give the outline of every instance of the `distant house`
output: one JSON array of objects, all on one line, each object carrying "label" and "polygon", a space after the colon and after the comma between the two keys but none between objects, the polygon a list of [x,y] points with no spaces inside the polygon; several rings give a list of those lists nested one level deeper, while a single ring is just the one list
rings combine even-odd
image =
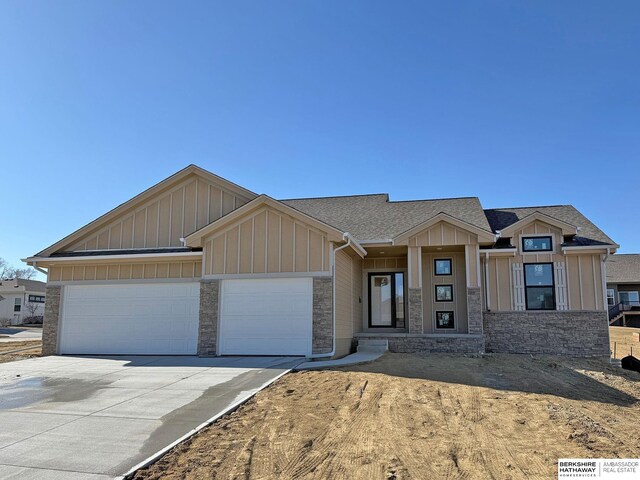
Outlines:
[{"label": "distant house", "polygon": [[616,325],[640,327],[640,254],[616,254],[609,256],[606,266],[607,299],[609,311],[609,320],[612,325]]},{"label": "distant house", "polygon": [[22,324],[24,320],[32,316],[39,317],[43,317],[44,313],[45,292],[46,284],[40,281],[21,279],[10,279],[8,280],[0,280],[0,324],[7,325],[15,325]]}]

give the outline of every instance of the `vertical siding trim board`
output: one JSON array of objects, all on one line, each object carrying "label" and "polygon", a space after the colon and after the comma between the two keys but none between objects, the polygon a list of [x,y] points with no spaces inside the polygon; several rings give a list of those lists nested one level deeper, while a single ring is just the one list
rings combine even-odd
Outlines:
[{"label": "vertical siding trim board", "polygon": [[555,273],[555,284],[556,306],[557,310],[568,310],[567,296],[566,281],[565,262],[555,262],[554,275]]},{"label": "vertical siding trim board", "polygon": [[517,262],[512,264],[513,272],[513,282],[514,310],[518,311],[522,311],[526,309],[525,291],[524,284],[524,271],[522,263]]}]

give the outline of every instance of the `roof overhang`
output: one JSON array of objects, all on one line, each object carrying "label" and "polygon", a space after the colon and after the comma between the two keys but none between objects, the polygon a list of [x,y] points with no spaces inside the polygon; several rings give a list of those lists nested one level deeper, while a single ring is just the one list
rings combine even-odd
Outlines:
[{"label": "roof overhang", "polygon": [[613,245],[587,245],[585,246],[573,246],[561,247],[562,252],[566,255],[593,254],[613,254],[619,246]]},{"label": "roof overhang", "polygon": [[102,255],[66,256],[44,257],[35,255],[21,260],[31,266],[48,267],[53,265],[75,263],[73,264],[120,263],[135,263],[159,261],[165,262],[174,260],[178,261],[197,260],[202,259],[203,251],[194,251],[190,252],[152,253],[124,254]]},{"label": "roof overhang", "polygon": [[224,228],[242,220],[242,218],[249,215],[260,208],[266,206],[274,209],[318,230],[326,233],[329,241],[338,242],[342,242],[345,233],[292,207],[289,206],[266,195],[262,194],[244,205],[195,232],[189,235],[185,239],[186,245],[190,247],[202,247],[204,238],[209,236]]},{"label": "roof overhang", "polygon": [[496,239],[495,234],[487,230],[482,229],[476,226],[452,216],[444,212],[440,212],[431,218],[400,234],[393,239],[393,244],[396,245],[407,243],[409,238],[416,235],[440,222],[443,222],[447,223],[474,234],[478,236],[479,243],[494,243]]},{"label": "roof overhang", "polygon": [[535,221],[540,221],[551,225],[561,230],[563,236],[569,236],[576,235],[578,230],[576,226],[563,221],[538,211],[532,213],[503,229],[500,232],[501,237],[512,237],[515,233],[517,231],[529,224]]},{"label": "roof overhang", "polygon": [[517,255],[517,248],[499,248],[497,249],[480,249],[479,251],[481,255],[488,255],[494,257],[511,257]]}]

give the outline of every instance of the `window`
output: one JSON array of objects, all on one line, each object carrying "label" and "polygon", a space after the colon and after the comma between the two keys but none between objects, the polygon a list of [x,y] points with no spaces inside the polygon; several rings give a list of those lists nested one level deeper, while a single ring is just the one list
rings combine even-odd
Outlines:
[{"label": "window", "polygon": [[436,329],[455,329],[454,316],[454,311],[436,311]]},{"label": "window", "polygon": [[436,259],[434,262],[435,275],[452,275],[452,259]]},{"label": "window", "polygon": [[534,264],[525,264],[525,278],[526,300],[526,306],[527,310],[555,310],[555,293],[553,273],[553,263],[536,263]]},{"label": "window", "polygon": [[607,303],[609,306],[613,306],[616,302],[615,301],[615,290],[613,289],[607,289]]},{"label": "window", "polygon": [[435,298],[437,302],[449,302],[453,301],[453,285],[435,285]]},{"label": "window", "polygon": [[638,291],[619,291],[620,303],[637,306],[640,304],[640,296]]},{"label": "window", "polygon": [[14,307],[14,312],[19,313],[21,310],[21,298],[15,298]]},{"label": "window", "polygon": [[45,301],[45,296],[35,295],[29,295],[28,299],[29,303],[44,303]]},{"label": "window", "polygon": [[522,237],[522,248],[523,252],[537,252],[552,251],[552,236],[541,236],[539,237]]}]

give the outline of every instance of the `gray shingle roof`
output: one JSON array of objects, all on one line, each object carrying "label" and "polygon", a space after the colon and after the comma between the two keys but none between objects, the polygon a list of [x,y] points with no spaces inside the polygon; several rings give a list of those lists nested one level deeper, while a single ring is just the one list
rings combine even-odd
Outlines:
[{"label": "gray shingle roof", "polygon": [[640,283],[640,254],[617,254],[609,256],[606,266],[606,279],[607,283]]},{"label": "gray shingle roof", "polygon": [[359,241],[390,239],[426,221],[442,212],[489,232],[490,227],[478,198],[474,197],[410,201],[390,201],[387,194],[366,195],[280,200],[284,203],[323,222],[343,231],[348,231]]},{"label": "gray shingle roof", "polygon": [[545,214],[580,228],[579,233],[568,242],[565,242],[564,246],[611,245],[615,245],[615,242],[589,220],[572,205],[558,205],[554,206],[546,206],[492,209],[485,210],[486,216],[491,227],[494,231],[501,230],[510,225],[532,214],[537,211]]},{"label": "gray shingle roof", "polygon": [[[44,282],[34,280],[22,279],[17,279],[17,285],[25,287],[26,291],[31,292],[45,292],[46,288],[46,283]],[[14,284],[14,279],[0,281],[0,286],[6,287]]]}]

